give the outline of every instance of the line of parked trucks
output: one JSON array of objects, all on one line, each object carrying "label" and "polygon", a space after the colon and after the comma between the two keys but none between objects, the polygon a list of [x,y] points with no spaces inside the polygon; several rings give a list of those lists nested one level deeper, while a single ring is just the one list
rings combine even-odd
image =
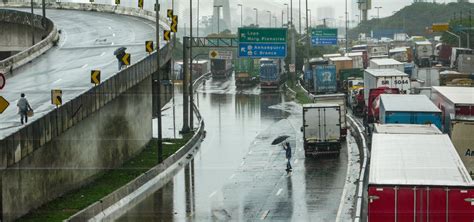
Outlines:
[{"label": "line of parked trucks", "polygon": [[474,221],[474,131],[474,87],[468,80],[473,80],[474,71],[472,50],[453,48],[448,68],[446,61],[442,62],[432,51],[434,46],[420,38],[414,38],[413,47],[406,48],[411,54],[399,54],[405,50],[376,47],[355,46],[352,51],[363,50],[363,52],[329,55],[312,59],[301,81],[302,85],[311,92],[314,104],[303,105],[303,134],[305,155],[339,154],[347,126],[345,119],[347,105],[358,116],[362,118],[369,138],[371,151],[368,184],[368,204],[367,215],[368,221]]}]

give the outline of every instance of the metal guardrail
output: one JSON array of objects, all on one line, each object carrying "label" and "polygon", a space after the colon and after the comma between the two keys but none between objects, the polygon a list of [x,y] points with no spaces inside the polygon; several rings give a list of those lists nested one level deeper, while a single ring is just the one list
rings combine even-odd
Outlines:
[{"label": "metal guardrail", "polygon": [[364,130],[351,115],[347,115],[350,124],[355,130],[356,128],[360,138],[359,150],[360,148],[362,152],[358,152],[361,154],[362,163],[359,177],[357,186],[356,201],[356,206],[354,222],[358,222],[362,220],[363,213],[364,187],[365,189],[364,182],[368,174],[368,161],[370,153],[367,146],[367,142],[364,135]]}]

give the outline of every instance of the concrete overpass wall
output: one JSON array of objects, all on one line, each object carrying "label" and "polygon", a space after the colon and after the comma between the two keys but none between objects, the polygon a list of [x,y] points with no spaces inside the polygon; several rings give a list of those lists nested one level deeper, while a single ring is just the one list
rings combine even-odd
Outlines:
[{"label": "concrete overpass wall", "polygon": [[[13,10],[0,9],[0,71],[6,72],[8,73],[11,69],[15,69],[37,57],[53,46],[59,37],[57,30],[52,21],[48,19],[43,19],[43,17],[38,15],[34,15],[32,20],[31,14],[25,12]],[[35,31],[32,31],[31,25],[32,23]],[[34,36],[34,45],[33,42],[33,34]]]},{"label": "concrete overpass wall", "polygon": [[[100,172],[118,166],[142,150],[152,137],[152,90],[153,74],[157,66],[155,53],[124,70],[55,110],[23,128],[17,132],[0,141],[0,166],[4,169],[1,178],[1,206],[3,221],[12,221],[47,202],[62,195],[67,192],[78,188],[90,182]],[[160,50],[162,61],[161,67],[166,67],[170,65],[169,61],[171,57],[171,44]],[[163,101],[169,100],[171,87],[165,88],[161,93]]]}]

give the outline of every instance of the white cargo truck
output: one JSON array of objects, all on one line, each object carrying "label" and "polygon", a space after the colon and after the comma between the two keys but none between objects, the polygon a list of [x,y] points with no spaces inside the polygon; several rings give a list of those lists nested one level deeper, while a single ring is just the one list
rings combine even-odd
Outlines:
[{"label": "white cargo truck", "polygon": [[410,80],[408,74],[405,73],[398,70],[392,69],[366,69],[364,73],[364,98],[366,106],[368,106],[368,102],[370,89],[373,89],[381,87],[394,88],[398,88],[402,94],[409,94],[411,85]]},{"label": "white cargo truck", "polygon": [[371,59],[369,68],[372,69],[394,69],[404,72],[405,68],[405,65],[402,63],[396,60],[392,59]]},{"label": "white cargo truck", "polygon": [[412,79],[420,80],[418,81],[421,83],[420,87],[426,87],[439,86],[440,84],[440,69],[434,68],[415,68],[413,72],[411,80]]},{"label": "white cargo truck", "polygon": [[337,104],[340,106],[341,112],[340,122],[341,128],[341,135],[342,139],[345,139],[347,135],[347,131],[348,127],[346,116],[347,112],[347,108],[346,105],[347,103],[345,94],[339,93],[340,94],[335,94],[317,95],[313,97],[313,102],[319,104],[317,103]]},{"label": "white cargo truck", "polygon": [[341,147],[341,127],[340,123],[341,111],[339,104],[331,104],[321,103],[319,104],[308,104],[303,106],[303,125],[302,130],[303,134],[305,155],[306,157],[324,154],[334,154],[339,155]]}]

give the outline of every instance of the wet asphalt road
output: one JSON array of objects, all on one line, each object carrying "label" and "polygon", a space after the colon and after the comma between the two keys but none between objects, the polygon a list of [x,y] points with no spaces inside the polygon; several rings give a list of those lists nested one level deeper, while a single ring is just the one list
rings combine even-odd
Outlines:
[{"label": "wet asphalt road", "polygon": [[[299,129],[302,123],[301,107],[293,102],[287,102],[285,97],[279,93],[265,93],[256,88],[241,90],[237,90],[232,80],[224,81],[209,81],[198,90],[199,106],[206,124],[207,138],[202,142],[200,150],[190,164],[180,171],[166,186],[144,200],[123,216],[119,221],[125,222],[132,221],[275,221],[334,221],[338,210],[347,171],[347,149],[344,144],[340,157],[312,158],[305,159],[302,145],[302,134]],[[284,150],[279,146],[270,145],[274,138],[281,135],[289,135],[293,151],[292,165],[294,170],[290,175],[285,172],[286,162]],[[166,131],[172,129],[172,106],[169,105],[165,112],[164,126]],[[182,102],[181,95],[177,89],[175,112],[181,117]],[[181,121],[177,119],[177,126],[181,127]],[[163,133],[172,137],[173,133]]]},{"label": "wet asphalt road", "polygon": [[[145,40],[155,40],[155,26],[152,22],[134,17],[105,13],[64,10],[47,10],[47,16],[52,19],[62,32],[58,46],[52,48],[38,58],[14,71],[14,76],[6,80],[6,86],[0,93],[4,97],[9,101],[10,105],[4,113],[0,115],[0,139],[19,129],[20,125],[16,104],[21,92],[25,93],[35,113],[33,120],[40,117],[55,108],[50,101],[51,89],[63,89],[63,102],[70,100],[94,86],[90,82],[90,71],[94,69],[102,70],[102,81],[115,74],[118,69],[117,61],[113,53],[116,48],[123,46],[128,48],[127,52],[132,54],[132,64],[145,57]],[[39,14],[42,10],[34,10]]]}]

